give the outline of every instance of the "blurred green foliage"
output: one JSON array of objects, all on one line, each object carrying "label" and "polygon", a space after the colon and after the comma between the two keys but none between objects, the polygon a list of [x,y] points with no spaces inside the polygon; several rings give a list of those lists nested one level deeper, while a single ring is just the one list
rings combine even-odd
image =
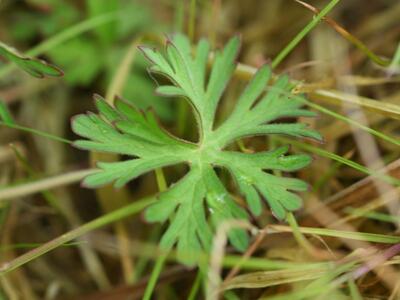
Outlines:
[{"label": "blurred green foliage", "polygon": [[[20,43],[32,43],[38,39],[45,40],[83,21],[104,15],[116,13],[120,15],[115,21],[111,21],[97,27],[93,30],[75,37],[51,49],[45,55],[65,72],[65,81],[71,86],[88,87],[96,84],[90,89],[104,94],[132,41],[136,38],[148,32],[155,32],[168,29],[162,24],[157,22],[151,11],[144,2],[121,0],[114,1],[102,0],[69,1],[65,0],[30,0],[29,4],[33,7],[34,11],[22,7],[13,11],[13,18],[20,21],[11,23],[9,29],[13,38]],[[172,111],[171,104],[154,94],[154,82],[145,75],[147,66],[143,58],[136,57],[121,96],[133,102],[142,109],[152,107],[162,119],[167,120],[172,118]]]},{"label": "blurred green foliage", "polygon": [[1,42],[0,43],[0,56],[5,58],[11,61],[28,73],[33,76],[38,78],[42,78],[45,76],[62,76],[63,74],[61,70],[54,66],[44,61],[37,59],[25,56],[21,54],[15,49]]}]

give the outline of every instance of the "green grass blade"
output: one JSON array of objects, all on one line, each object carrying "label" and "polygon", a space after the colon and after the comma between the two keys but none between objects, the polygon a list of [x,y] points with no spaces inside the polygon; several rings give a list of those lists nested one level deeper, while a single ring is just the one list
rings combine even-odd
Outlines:
[{"label": "green grass blade", "polygon": [[144,295],[142,299],[145,300],[150,300],[157,282],[159,276],[165,263],[168,254],[161,254],[156,261],[155,265],[152,272],[148,283],[145,290]]},{"label": "green grass blade", "polygon": [[305,150],[310,152],[339,162],[361,172],[379,179],[383,181],[396,186],[400,186],[400,180],[392,176],[383,174],[377,171],[369,169],[368,168],[353,161],[340,156],[336,154],[314,146],[285,138],[280,137],[276,137],[276,139],[280,140],[286,143],[289,143],[295,147]]},{"label": "green grass blade", "polygon": [[3,121],[5,124],[10,125],[15,125],[15,122],[7,106],[4,101],[0,99],[0,121]]},{"label": "green grass blade", "polygon": [[283,60],[300,42],[314,27],[316,27],[323,17],[329,13],[339,2],[341,0],[331,0],[327,6],[304,27],[291,41],[276,57],[272,62],[272,68],[274,68],[278,66]]},{"label": "green grass blade", "polygon": [[357,286],[354,281],[355,280],[349,280],[348,282],[348,286],[350,294],[352,300],[361,300],[363,299],[359,291]]},{"label": "green grass blade", "polygon": [[23,131],[36,135],[44,137],[50,139],[60,142],[70,144],[72,144],[72,141],[56,136],[46,132],[41,131],[27,127],[22,126],[15,124],[0,121],[0,126],[2,125],[10,128],[19,130]]},{"label": "green grass blade", "polygon": [[384,222],[395,223],[400,222],[400,216],[396,216],[378,212],[371,211],[367,211],[362,209],[352,208],[351,209],[350,207],[345,209],[345,212],[357,217],[363,217],[372,219]]},{"label": "green grass blade", "polygon": [[356,121],[350,118],[344,116],[335,112],[324,107],[307,100],[303,101],[310,107],[311,107],[323,113],[331,116],[346,123],[350,124],[367,132],[379,138],[395,145],[400,146],[400,140],[396,139],[385,134],[379,131],[375,130]]},{"label": "green grass blade", "polygon": [[62,235],[44,244],[43,245],[16,258],[11,261],[4,263],[0,268],[0,276],[1,276],[22,266],[39,257],[89,232],[94,230],[142,211],[146,207],[154,202],[153,198],[145,198],[129,205],[113,211],[85,224]]},{"label": "green grass blade", "polygon": [[[299,231],[304,234],[309,234],[316,235],[333,237],[345,239],[349,239],[361,241],[365,241],[375,243],[395,244],[400,243],[400,237],[398,236],[387,235],[370,233],[362,232],[357,232],[336,230],[323,228],[299,227]],[[291,227],[287,226],[277,225],[272,225],[271,228],[280,232],[290,232],[292,231]]]}]

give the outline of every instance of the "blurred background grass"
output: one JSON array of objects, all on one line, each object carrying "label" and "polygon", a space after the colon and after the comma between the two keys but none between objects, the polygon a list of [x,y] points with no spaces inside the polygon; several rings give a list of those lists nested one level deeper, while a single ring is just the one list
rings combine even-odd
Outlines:
[{"label": "blurred background grass", "polygon": [[[311,124],[325,136],[325,145],[312,145],[302,142],[290,142],[295,147],[314,154],[315,160],[312,166],[297,175],[311,183],[311,190],[304,195],[304,208],[295,216],[300,227],[277,225],[267,208],[252,224],[265,229],[256,236],[239,273],[240,255],[227,248],[220,288],[235,291],[220,296],[229,299],[262,299],[279,295],[286,299],[400,299],[399,250],[385,244],[399,244],[399,193],[400,162],[399,158],[400,76],[396,53],[400,39],[400,4],[394,0],[354,0],[340,2],[329,14],[338,27],[324,21],[318,24],[276,68],[275,73],[288,73],[297,84],[297,90],[308,94],[315,110],[328,109],[334,113],[323,113]],[[61,78],[36,79],[0,60],[0,100],[10,109],[18,124],[74,140],[69,123],[72,115],[93,109],[92,94],[112,95],[116,93],[142,108],[153,108],[166,128],[185,138],[196,140],[192,114],[183,101],[162,99],[154,94],[155,82],[147,75],[145,59],[134,51],[137,44],[161,45],[167,34],[179,31],[189,34],[194,41],[205,36],[218,48],[231,36],[240,33],[242,40],[241,65],[226,94],[219,114],[221,118],[233,107],[236,97],[255,67],[272,61],[313,18],[314,13],[295,1],[150,0],[146,1],[118,0],[1,0],[0,5],[0,40],[32,56],[38,56],[60,67],[66,75]],[[149,174],[129,184],[128,189],[120,191],[103,189],[97,192],[79,187],[80,171],[92,166],[88,154],[61,143],[19,131],[0,127],[0,182],[1,262],[6,263],[31,249],[89,221],[144,196],[157,192],[156,175]],[[2,299],[141,299],[157,254],[156,247],[162,229],[154,225],[150,226],[138,215],[79,237],[76,241],[44,255],[0,277]],[[154,294],[154,299],[204,299],[203,285],[208,276],[175,264],[172,256],[168,265],[163,269]],[[257,151],[283,141],[255,138],[244,141],[245,151]],[[183,168],[166,168],[165,174],[169,185],[184,174]],[[393,62],[390,66],[374,63],[369,52]],[[308,1],[312,6],[322,9],[329,1]],[[235,193],[235,186],[226,175],[225,179]],[[59,179],[50,185],[43,177]],[[354,37],[368,48],[357,47]],[[40,183],[36,189],[28,183]],[[72,179],[64,177],[69,174],[76,174]],[[391,180],[380,180],[384,174]]]}]

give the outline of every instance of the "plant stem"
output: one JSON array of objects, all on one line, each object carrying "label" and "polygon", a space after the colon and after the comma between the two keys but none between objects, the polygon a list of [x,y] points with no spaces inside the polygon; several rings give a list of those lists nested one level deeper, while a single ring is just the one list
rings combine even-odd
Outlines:
[{"label": "plant stem", "polygon": [[[337,32],[348,41],[355,46],[374,62],[379,65],[385,67],[389,67],[390,61],[382,58],[377,55],[372,51],[360,40],[345,29],[341,26],[334,20],[328,17],[321,18],[328,24]],[[321,12],[314,7],[309,4],[299,0],[294,0],[309,9],[317,15]]]},{"label": "plant stem", "polygon": [[189,18],[188,31],[188,35],[191,41],[193,42],[195,37],[195,32],[196,14],[196,0],[190,0]]},{"label": "plant stem", "polygon": [[73,142],[72,141],[56,136],[46,132],[41,131],[27,127],[22,126],[15,124],[10,123],[8,122],[4,122],[0,121],[0,125],[2,125],[10,128],[19,130],[23,131],[40,136],[50,139],[60,142],[70,144]]},{"label": "plant stem", "polygon": [[164,253],[159,256],[152,271],[151,276],[145,290],[144,295],[142,299],[145,300],[150,300],[152,294],[157,282],[159,276],[165,263],[168,253]]},{"label": "plant stem", "polygon": [[[167,251],[163,253],[157,258],[155,265],[153,269],[148,283],[146,286],[145,292],[143,298],[143,300],[147,299],[148,300],[150,299],[157,282],[159,276],[165,263],[167,257],[169,253],[169,251]],[[157,181],[158,186],[160,193],[168,189],[165,178],[163,173],[162,168],[159,168],[155,170]]]},{"label": "plant stem", "polygon": [[130,74],[131,68],[135,59],[137,52],[137,48],[142,40],[141,36],[135,39],[134,39],[120,63],[117,69],[107,90],[106,97],[106,101],[112,106],[114,106],[114,100],[116,96],[122,94],[124,88],[127,80]]},{"label": "plant stem", "polygon": [[395,69],[400,67],[400,41],[399,43],[396,50],[392,60],[389,68],[394,70],[395,71],[397,70]]},{"label": "plant stem", "polygon": [[[141,278],[142,275],[148,263],[152,258],[152,256],[144,255],[146,256],[139,257],[137,262],[135,266],[135,272],[132,276],[131,282],[134,282]],[[153,248],[154,248],[152,253],[156,253],[157,249],[156,244],[158,243],[160,236],[162,232],[162,227],[163,226],[159,225],[158,226],[154,224],[152,229],[151,230],[149,239],[148,239],[150,244],[152,245],[154,244]],[[147,255],[148,254],[148,250],[146,250]],[[134,247],[137,248],[137,246]]]},{"label": "plant stem", "polygon": [[300,230],[296,220],[293,214],[294,213],[289,212],[287,215],[287,221],[292,229],[294,237],[299,245],[304,248],[306,252],[312,256],[313,256],[317,253],[316,252],[314,248],[305,237],[301,231]]},{"label": "plant stem", "polygon": [[197,275],[194,282],[189,294],[189,295],[187,299],[190,300],[195,300],[200,287],[202,278],[202,274],[201,270],[198,270]]},{"label": "plant stem", "polygon": [[162,192],[168,189],[166,181],[162,168],[157,168],[155,171],[157,183],[159,191]]},{"label": "plant stem", "polygon": [[351,299],[354,300],[361,300],[363,299],[353,279],[349,279],[351,280],[348,280],[348,285],[350,293]]},{"label": "plant stem", "polygon": [[0,189],[0,203],[13,198],[21,197],[25,196],[53,188],[77,182],[81,180],[88,175],[96,171],[93,169],[86,169],[84,170],[74,171],[60,175],[55,176],[46,178],[29,183],[25,184],[22,184],[8,188]]},{"label": "plant stem", "polygon": [[[350,231],[336,230],[323,228],[303,227],[298,227],[298,230],[303,234],[319,235],[322,236],[336,237],[344,239],[349,239],[377,243],[392,244],[396,244],[400,243],[400,238],[399,236],[370,233],[362,232]],[[276,232],[293,232],[293,230],[290,226],[278,225],[270,225],[271,233]]]},{"label": "plant stem", "polygon": [[338,4],[340,0],[331,0],[329,4],[304,27],[290,42],[275,58],[272,62],[272,68],[276,68],[283,60],[300,42],[320,21],[323,17],[327,14]]},{"label": "plant stem", "polygon": [[209,40],[213,49],[214,48],[216,47],[217,35],[218,23],[218,19],[220,14],[221,4],[221,0],[211,0],[211,24],[211,28],[209,28]]},{"label": "plant stem", "polygon": [[177,0],[175,1],[174,14],[174,26],[176,31],[179,32],[184,32],[184,1],[182,0]]}]

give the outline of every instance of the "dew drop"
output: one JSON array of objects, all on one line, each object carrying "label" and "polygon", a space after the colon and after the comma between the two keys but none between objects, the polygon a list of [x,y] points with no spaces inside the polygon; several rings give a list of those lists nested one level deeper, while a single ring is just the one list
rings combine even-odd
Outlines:
[{"label": "dew drop", "polygon": [[216,201],[220,202],[221,203],[225,203],[225,199],[226,195],[225,193],[221,194],[220,194],[216,196]]}]

